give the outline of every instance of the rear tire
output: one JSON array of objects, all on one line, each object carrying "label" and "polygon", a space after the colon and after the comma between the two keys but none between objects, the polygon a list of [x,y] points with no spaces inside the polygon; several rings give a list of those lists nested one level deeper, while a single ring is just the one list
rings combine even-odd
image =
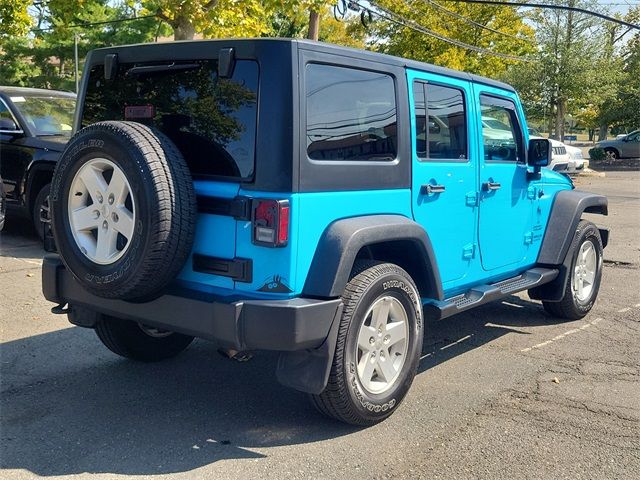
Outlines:
[{"label": "rear tire", "polygon": [[118,355],[138,361],[151,362],[159,361],[174,357],[187,348],[195,338],[193,337],[173,332],[166,332],[139,324],[133,321],[102,315],[94,327],[98,337],[107,348]]},{"label": "rear tire", "polygon": [[[49,197],[51,184],[45,184],[35,197],[31,214],[34,228],[42,241],[45,236],[45,230],[50,222],[51,215],[50,214],[50,208]],[[41,212],[45,217],[45,221],[41,221]]]},{"label": "rear tire", "polygon": [[343,295],[344,309],[340,322],[335,353],[328,383],[324,391],[318,395],[311,395],[311,401],[322,414],[352,425],[367,426],[375,424],[389,417],[402,401],[409,389],[415,376],[420,358],[423,339],[423,327],[422,306],[418,290],[408,273],[397,265],[370,261],[357,262]]},{"label": "rear tire", "polygon": [[577,227],[572,246],[569,251],[573,255],[567,284],[561,300],[557,302],[543,301],[543,307],[552,316],[570,320],[582,319],[592,308],[596,300],[601,282],[603,258],[603,247],[599,231],[593,223],[581,219]]}]

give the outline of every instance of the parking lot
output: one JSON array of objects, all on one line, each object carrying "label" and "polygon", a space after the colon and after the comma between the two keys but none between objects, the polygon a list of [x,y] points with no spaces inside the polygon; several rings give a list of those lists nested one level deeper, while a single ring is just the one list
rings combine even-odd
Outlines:
[{"label": "parking lot", "polygon": [[577,179],[576,187],[609,196],[609,216],[593,219],[611,229],[600,296],[594,309],[584,320],[560,323],[547,315],[540,305],[523,294],[428,327],[419,372],[405,402],[389,420],[369,429],[348,427],[321,417],[302,394],[278,385],[274,374],[277,355],[261,351],[247,364],[222,359],[213,345],[200,340],[176,359],[157,364],[131,363],[105,350],[92,331],[71,326],[64,316],[54,315],[40,293],[40,265],[43,252],[27,224],[10,218],[0,237],[1,412],[1,477],[9,479],[98,474],[96,478],[156,477],[179,478],[388,478],[638,478],[640,458],[640,171],[616,171]]}]

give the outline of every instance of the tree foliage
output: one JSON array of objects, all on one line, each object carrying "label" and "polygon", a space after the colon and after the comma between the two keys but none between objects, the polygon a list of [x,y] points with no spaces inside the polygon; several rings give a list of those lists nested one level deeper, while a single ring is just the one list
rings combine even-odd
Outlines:
[{"label": "tree foliage", "polygon": [[[638,95],[637,84],[640,72],[632,60],[638,49],[633,40],[625,46],[624,39],[625,27],[602,21],[594,17],[578,13],[556,10],[534,10],[529,19],[535,29],[538,48],[534,63],[515,65],[502,77],[517,88],[524,102],[529,116],[544,121],[549,132],[556,138],[562,138],[567,120],[571,116],[578,120],[579,126],[589,129],[592,137],[597,128],[601,137],[605,136],[609,126],[633,123],[633,116],[629,109],[638,107]],[[568,4],[594,10],[601,10],[601,6],[590,0],[569,0]],[[630,10],[628,21],[636,21],[632,17],[640,8]]]},{"label": "tree foliage", "polygon": [[[482,48],[501,53],[516,56],[524,56],[533,52],[533,30],[523,22],[523,18],[514,8],[462,3],[447,3],[446,9],[454,14],[447,13],[442,6],[435,2],[422,0],[379,0],[377,4],[440,35]],[[372,28],[374,34],[370,44],[373,48],[386,53],[428,62],[455,69],[493,77],[499,76],[515,61],[473,51],[448,43],[405,26],[389,21],[375,21]],[[506,34],[502,35],[469,23],[460,17],[472,19],[478,24]]]},{"label": "tree foliage", "polygon": [[28,8],[31,3],[31,0],[0,0],[0,38],[22,35],[26,34],[31,25],[32,20],[28,12]]},{"label": "tree foliage", "polygon": [[[553,127],[555,135],[561,136],[567,119],[571,118],[584,128],[606,134],[608,127],[625,130],[640,126],[640,34],[624,36],[625,28],[577,13],[563,11],[519,9],[510,7],[425,0],[375,0],[367,3],[373,11],[394,13],[440,35],[484,49],[530,60],[526,62],[503,58],[454,45],[424,33],[374,15],[374,21],[367,29],[361,25],[359,16],[351,10],[340,22],[333,17],[333,0],[9,0],[0,0],[0,84],[19,85],[72,90],[74,86],[74,44],[77,39],[80,60],[91,49],[105,46],[146,42],[171,35],[176,39],[238,37],[307,37],[310,27],[310,12],[316,12],[319,19],[319,40],[358,48],[366,48],[505,80],[514,85],[523,99],[529,117]],[[601,11],[605,8],[595,0],[546,0]],[[625,20],[640,23],[640,5],[629,10]]]},{"label": "tree foliage", "polygon": [[244,0],[240,2],[235,0],[195,0],[185,1],[163,0],[143,0],[144,7],[147,12],[154,13],[169,24],[173,28],[175,40],[182,40],[193,39],[196,33],[200,33],[206,38],[215,38],[249,36],[259,36],[268,31],[268,14],[270,3],[257,0]]}]

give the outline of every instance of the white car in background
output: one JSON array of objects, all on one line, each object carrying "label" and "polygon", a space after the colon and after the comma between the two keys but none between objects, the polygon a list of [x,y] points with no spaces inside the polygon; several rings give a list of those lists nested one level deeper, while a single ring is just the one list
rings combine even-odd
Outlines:
[{"label": "white car in background", "polygon": [[565,145],[566,152],[570,155],[570,161],[566,171],[569,173],[579,173],[584,170],[585,162],[582,151],[580,148],[568,145]]}]

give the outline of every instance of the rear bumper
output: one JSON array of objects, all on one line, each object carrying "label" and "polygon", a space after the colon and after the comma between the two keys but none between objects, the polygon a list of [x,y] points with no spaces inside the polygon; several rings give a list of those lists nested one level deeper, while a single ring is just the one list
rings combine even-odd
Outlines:
[{"label": "rear bumper", "polygon": [[84,289],[65,268],[57,254],[45,255],[42,271],[43,294],[48,301],[81,307],[101,313],[140,322],[151,326],[211,340],[238,350],[257,349],[281,351],[295,351],[319,348],[326,340],[335,318],[341,314],[342,304],[341,299],[323,300],[300,298],[285,300],[243,300],[217,297],[192,291],[171,292],[149,302],[139,303],[107,299],[93,295]]}]

